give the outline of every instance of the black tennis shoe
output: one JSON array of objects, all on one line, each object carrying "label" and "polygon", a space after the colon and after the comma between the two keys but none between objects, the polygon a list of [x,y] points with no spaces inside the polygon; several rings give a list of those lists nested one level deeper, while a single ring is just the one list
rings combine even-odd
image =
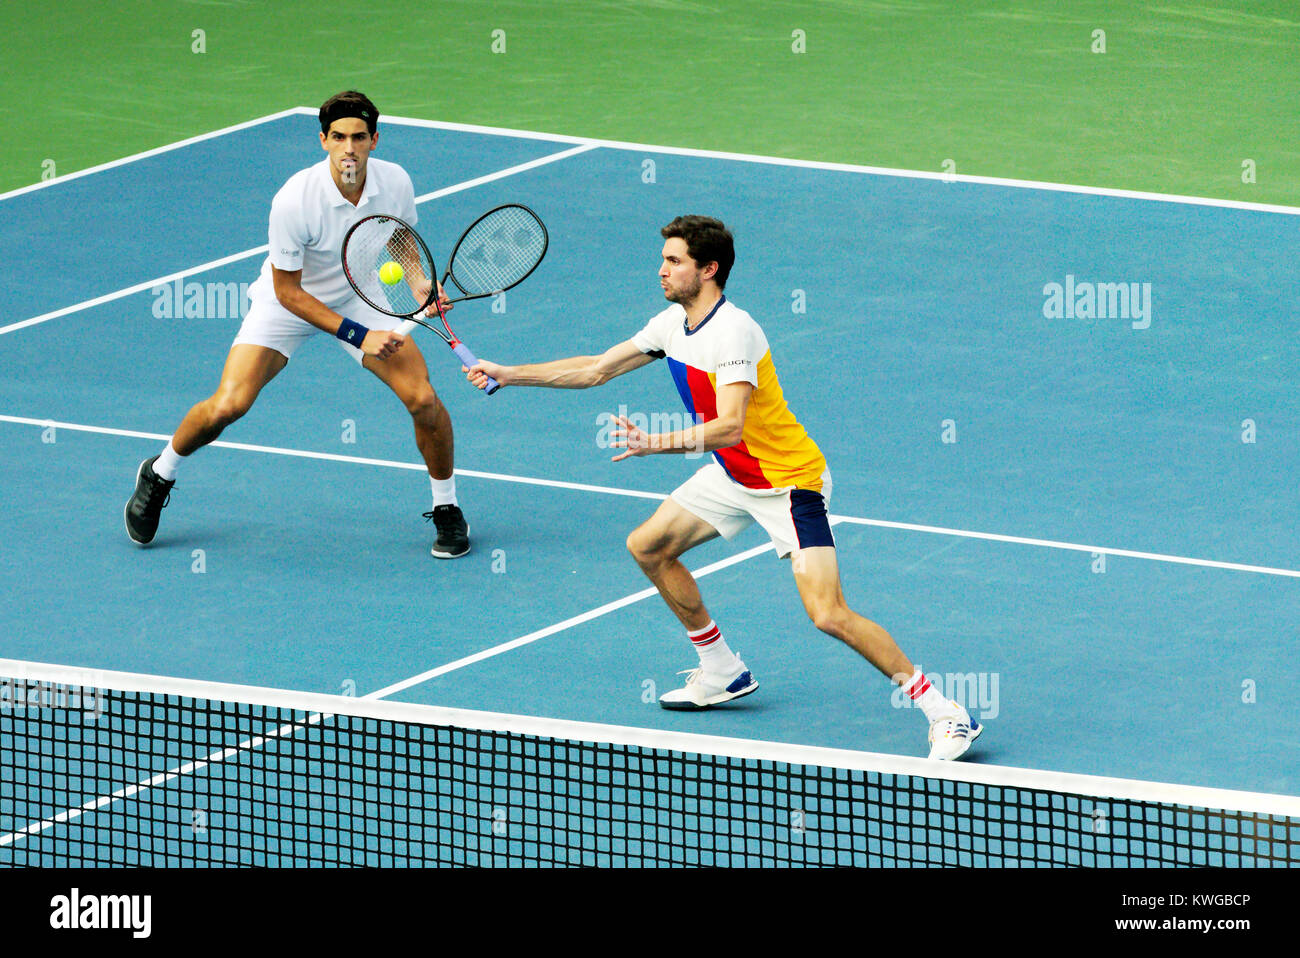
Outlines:
[{"label": "black tennis shoe", "polygon": [[423,514],[424,518],[434,523],[438,533],[437,539],[431,550],[431,555],[438,558],[447,559],[456,558],[466,554],[471,550],[468,537],[469,527],[460,508],[456,505],[436,506],[432,511]]},{"label": "black tennis shoe", "polygon": [[152,466],[158,457],[154,456],[142,462],[139,468],[134,493],[125,506],[125,523],[128,535],[137,544],[146,545],[153,540],[159,523],[161,511],[168,503],[175,480],[164,480],[154,472]]}]

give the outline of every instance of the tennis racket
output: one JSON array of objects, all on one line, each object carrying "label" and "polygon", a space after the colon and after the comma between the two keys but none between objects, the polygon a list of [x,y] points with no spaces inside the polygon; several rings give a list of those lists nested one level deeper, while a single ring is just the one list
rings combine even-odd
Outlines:
[{"label": "tennis racket", "polygon": [[[372,214],[354,224],[345,237],[342,254],[343,268],[351,287],[370,306],[386,314],[406,320],[396,331],[406,336],[418,324],[433,331],[445,342],[469,369],[479,361],[451,329],[433,279],[437,271],[426,244],[413,228],[396,217]],[[447,304],[492,296],[517,286],[538,267],[548,248],[548,234],[542,221],[530,209],[514,203],[493,209],[476,220],[460,237],[449,259],[440,284],[447,292],[449,280],[460,293]],[[431,306],[438,313],[442,329],[417,317],[427,313]],[[401,268],[401,279],[385,283],[396,273],[388,264],[395,263]],[[490,376],[485,392],[490,395],[500,387]],[[389,273],[381,280],[381,269]]]}]

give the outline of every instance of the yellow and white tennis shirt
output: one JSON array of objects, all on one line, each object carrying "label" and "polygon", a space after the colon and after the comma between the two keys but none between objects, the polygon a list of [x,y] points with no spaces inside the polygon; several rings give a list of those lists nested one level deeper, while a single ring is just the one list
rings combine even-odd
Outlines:
[{"label": "yellow and white tennis shirt", "polygon": [[699,424],[717,419],[717,387],[745,381],[755,386],[746,414],[741,442],[734,446],[714,451],[713,456],[733,481],[752,490],[791,487],[820,492],[827,464],[819,448],[790,411],[777,376],[766,337],[752,316],[730,303],[724,295],[706,319],[693,330],[688,329],[685,308],[676,303],[655,316],[631,340],[644,353],[666,358],[676,387],[688,411]]}]

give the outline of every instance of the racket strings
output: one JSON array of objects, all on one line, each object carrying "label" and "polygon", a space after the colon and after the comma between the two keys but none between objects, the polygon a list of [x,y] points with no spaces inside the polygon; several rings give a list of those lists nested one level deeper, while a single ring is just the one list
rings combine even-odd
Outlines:
[{"label": "racket strings", "polygon": [[478,295],[497,292],[510,288],[528,276],[544,256],[547,246],[547,235],[544,227],[534,214],[520,206],[508,206],[497,210],[482,219],[469,230],[458,245],[450,265],[451,276],[466,295]]},{"label": "racket strings", "polygon": [[[425,306],[424,298],[417,298],[411,287],[412,281],[435,276],[434,267],[423,245],[414,234],[398,221],[382,217],[371,217],[361,222],[349,236],[344,255],[345,268],[363,299],[376,308],[392,314],[411,315]],[[401,268],[402,278],[392,283],[384,283],[380,276],[380,269],[391,261]]]}]

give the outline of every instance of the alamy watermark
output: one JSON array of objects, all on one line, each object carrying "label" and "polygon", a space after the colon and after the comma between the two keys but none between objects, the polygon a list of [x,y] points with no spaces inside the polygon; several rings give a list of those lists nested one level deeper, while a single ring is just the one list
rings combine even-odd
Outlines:
[{"label": "alamy watermark", "polygon": [[1043,287],[1044,303],[1041,314],[1047,319],[1114,319],[1129,320],[1133,329],[1143,330],[1150,327],[1152,312],[1152,284],[1148,282],[1102,282],[1076,281],[1074,274],[1067,274],[1064,284],[1053,281]]},{"label": "alamy watermark", "polygon": [[80,711],[85,721],[94,722],[106,712],[106,693],[98,688],[81,686],[35,679],[0,676],[0,711],[55,710]]},{"label": "alamy watermark", "polygon": [[152,315],[159,319],[242,319],[247,315],[250,305],[249,292],[250,284],[246,282],[184,282],[178,278],[172,282],[152,287],[150,291],[153,298]]},{"label": "alamy watermark", "polygon": [[128,930],[136,939],[149,938],[151,934],[152,895],[119,895],[84,893],[74,886],[67,895],[54,895],[50,900],[50,928],[56,930]]},{"label": "alamy watermark", "polygon": [[[632,427],[648,435],[663,434],[690,430],[704,422],[702,417],[684,412],[654,412],[650,413],[632,412],[621,404],[617,413],[600,413],[596,419],[597,431],[596,444],[600,449],[623,448],[614,446],[614,433],[621,430],[617,420],[622,419]],[[684,456],[689,459],[699,458],[706,453],[701,445],[687,440]]]},{"label": "alamy watermark", "polygon": [[[922,670],[931,685],[945,698],[955,701],[971,714],[987,720],[995,719],[1000,711],[1000,673],[995,672],[947,673],[929,673]],[[897,684],[892,694],[891,702],[894,708],[920,707],[906,695],[903,684]],[[910,676],[900,676],[904,684]]]}]

